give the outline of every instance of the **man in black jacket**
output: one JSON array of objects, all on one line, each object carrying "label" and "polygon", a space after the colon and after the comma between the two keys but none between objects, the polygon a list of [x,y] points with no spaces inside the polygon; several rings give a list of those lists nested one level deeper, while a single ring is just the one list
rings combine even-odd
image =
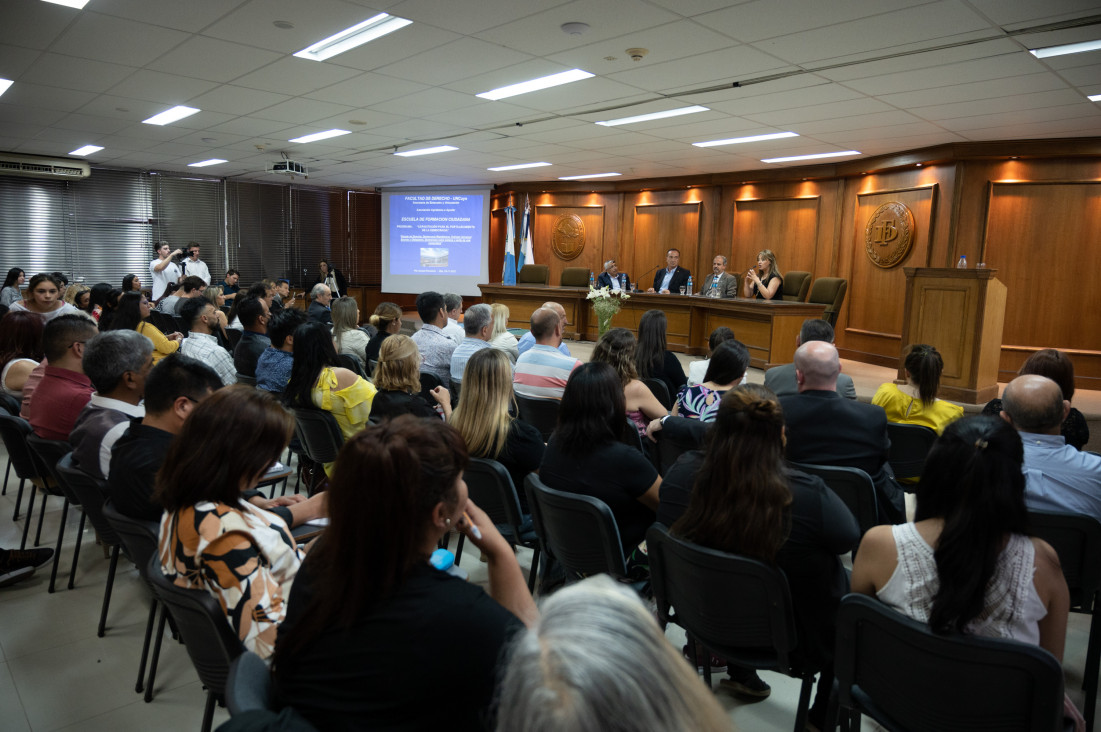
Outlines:
[{"label": "man in black jacket", "polygon": [[689,270],[679,267],[680,255],[679,249],[672,248],[667,251],[667,267],[658,271],[655,275],[653,286],[647,292],[658,292],[663,294],[680,293],[679,287],[686,286],[691,274]]}]

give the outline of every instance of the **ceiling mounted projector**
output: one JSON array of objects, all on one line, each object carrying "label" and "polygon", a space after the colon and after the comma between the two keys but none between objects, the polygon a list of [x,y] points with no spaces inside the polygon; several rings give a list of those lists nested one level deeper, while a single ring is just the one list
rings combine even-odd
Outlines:
[{"label": "ceiling mounted projector", "polygon": [[300,175],[308,180],[308,167],[302,164],[288,160],[283,160],[272,164],[271,172],[276,174],[293,176]]}]

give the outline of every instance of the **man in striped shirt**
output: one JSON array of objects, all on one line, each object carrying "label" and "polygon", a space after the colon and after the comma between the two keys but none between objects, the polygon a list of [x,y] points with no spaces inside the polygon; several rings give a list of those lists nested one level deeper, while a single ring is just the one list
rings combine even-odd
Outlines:
[{"label": "man in striped shirt", "polygon": [[570,373],[582,363],[578,360],[557,350],[562,342],[564,319],[553,309],[542,307],[533,313],[529,324],[536,344],[519,356],[514,371],[514,390],[517,395],[530,397],[560,400]]}]

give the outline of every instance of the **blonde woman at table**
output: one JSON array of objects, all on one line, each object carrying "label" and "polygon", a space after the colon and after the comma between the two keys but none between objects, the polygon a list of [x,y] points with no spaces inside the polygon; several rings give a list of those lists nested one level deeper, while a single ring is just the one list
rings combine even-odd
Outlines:
[{"label": "blonde woman at table", "polygon": [[748,299],[769,300],[780,300],[783,280],[781,273],[777,267],[775,254],[769,249],[758,252],[756,266],[748,271],[744,279],[743,290],[743,297]]}]

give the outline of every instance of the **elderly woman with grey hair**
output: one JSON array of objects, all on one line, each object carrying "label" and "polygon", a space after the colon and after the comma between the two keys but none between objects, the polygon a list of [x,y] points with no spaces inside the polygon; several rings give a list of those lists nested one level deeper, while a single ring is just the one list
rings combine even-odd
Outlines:
[{"label": "elderly woman with grey hair", "polygon": [[515,641],[501,687],[497,729],[512,732],[550,732],[559,730],[605,732],[701,730],[705,732],[734,729],[730,719],[687,662],[667,640],[655,620],[636,595],[602,574],[561,590],[542,603],[540,619]]}]

